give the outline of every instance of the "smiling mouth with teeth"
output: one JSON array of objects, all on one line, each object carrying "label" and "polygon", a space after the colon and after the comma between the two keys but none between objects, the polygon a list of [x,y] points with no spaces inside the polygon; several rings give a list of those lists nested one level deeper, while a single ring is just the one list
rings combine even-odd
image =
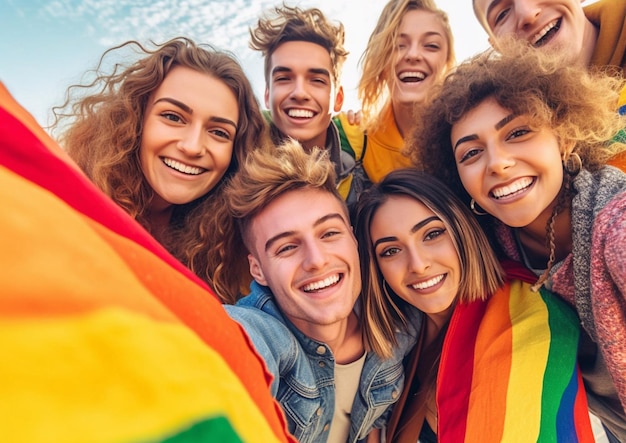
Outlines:
[{"label": "smiling mouth with teeth", "polygon": [[424,73],[417,71],[414,72],[404,72],[398,75],[398,78],[403,82],[410,83],[422,81],[427,77]]},{"label": "smiling mouth with teeth", "polygon": [[441,274],[426,281],[418,283],[411,285],[412,288],[418,290],[422,290],[427,289],[436,285],[442,281],[445,276],[444,274]]},{"label": "smiling mouth with teeth", "polygon": [[492,196],[497,200],[508,197],[512,196],[525,190],[531,186],[534,182],[534,178],[526,177],[507,186],[502,187],[495,189],[491,192]]},{"label": "smiling mouth with teeth", "polygon": [[288,116],[294,118],[311,118],[315,115],[314,114],[313,112],[309,110],[299,109],[290,109],[286,112]]},{"label": "smiling mouth with teeth", "polygon": [[172,159],[168,158],[162,158],[163,163],[170,168],[178,172],[189,175],[198,175],[206,171],[205,169],[197,167],[186,165],[182,163]]},{"label": "smiling mouth with teeth", "polygon": [[555,33],[560,29],[562,18],[552,22],[547,25],[534,36],[531,43],[535,47],[540,47],[546,44]]},{"label": "smiling mouth with teeth", "polygon": [[303,291],[308,293],[315,292],[319,292],[324,290],[335,285],[342,279],[342,275],[338,274],[334,275],[326,278],[326,279],[308,284],[302,287]]}]

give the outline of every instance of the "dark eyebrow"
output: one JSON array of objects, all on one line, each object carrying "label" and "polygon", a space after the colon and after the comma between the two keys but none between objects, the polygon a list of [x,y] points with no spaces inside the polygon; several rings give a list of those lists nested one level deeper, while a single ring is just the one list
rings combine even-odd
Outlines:
[{"label": "dark eyebrow", "polygon": [[[308,72],[312,74],[316,74],[323,75],[329,77],[330,77],[330,73],[327,69],[321,68],[310,68],[312,69],[308,69]],[[275,66],[272,70],[272,75],[276,74],[277,73],[285,73],[292,72],[292,69],[284,66]]]},{"label": "dark eyebrow", "polygon": [[[512,113],[507,116],[495,124],[494,127],[497,131],[503,127],[518,116]],[[455,152],[459,144],[470,141],[478,139],[478,137],[475,133],[467,136],[461,137],[456,143],[453,148],[453,152]]]},{"label": "dark eyebrow", "polygon": [[500,121],[495,125],[495,129],[498,130],[505,126],[507,124],[515,118],[516,116],[515,114],[511,113]]},{"label": "dark eyebrow", "polygon": [[[418,231],[425,226],[433,221],[439,221],[441,220],[437,215],[433,215],[417,223],[411,228],[410,233],[414,233]],[[379,239],[374,242],[374,248],[376,248],[380,243],[389,242],[397,240],[397,237],[384,237]]]},{"label": "dark eyebrow", "polygon": [[[274,236],[267,240],[265,244],[265,251],[268,251],[275,242],[283,238],[288,237],[295,234],[295,231],[285,231]],[[345,218],[341,214],[337,213],[331,213],[323,216],[314,222],[313,227],[316,227],[325,222],[332,219],[337,219],[341,220],[346,225]]]},{"label": "dark eyebrow", "polygon": [[[193,114],[193,109],[184,103],[172,98],[168,97],[163,97],[155,100],[154,104],[158,103],[162,101],[170,103],[178,107],[187,113]],[[214,122],[227,124],[233,126],[234,129],[237,130],[237,124],[231,120],[221,117],[214,116],[210,118],[210,121]]]},{"label": "dark eyebrow", "polygon": [[183,103],[178,100],[168,97],[163,97],[156,100],[155,100],[154,104],[164,101],[172,104],[180,108],[184,111],[188,113],[193,113],[193,109],[187,105]]},{"label": "dark eyebrow", "polygon": [[487,8],[485,15],[485,16],[487,19],[487,21],[490,13],[491,13],[492,9],[496,7],[502,0],[495,0],[491,2]]}]

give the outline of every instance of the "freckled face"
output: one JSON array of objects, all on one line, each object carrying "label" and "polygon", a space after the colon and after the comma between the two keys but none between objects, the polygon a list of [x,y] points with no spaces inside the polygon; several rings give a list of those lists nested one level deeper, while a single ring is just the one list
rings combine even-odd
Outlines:
[{"label": "freckled face", "polygon": [[151,94],[145,112],[140,149],[140,164],[145,178],[154,191],[153,209],[163,209],[168,206],[188,203],[210,192],[220,181],[230,165],[239,116],[237,100],[234,94],[225,83],[210,75],[198,72],[186,67],[176,66],[168,73],[160,86]]},{"label": "freckled face", "polygon": [[407,196],[391,196],[377,210],[372,220],[370,231],[378,264],[385,279],[395,293],[404,300],[432,317],[446,321],[450,317],[453,307],[453,303],[457,296],[461,277],[460,261],[451,237],[443,221],[422,203]]}]

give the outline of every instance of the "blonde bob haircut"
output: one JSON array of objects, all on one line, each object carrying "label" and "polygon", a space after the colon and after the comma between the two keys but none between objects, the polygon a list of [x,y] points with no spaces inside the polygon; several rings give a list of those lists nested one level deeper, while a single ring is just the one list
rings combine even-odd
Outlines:
[{"label": "blonde bob haircut", "polygon": [[496,291],[504,283],[504,274],[498,260],[481,228],[467,207],[441,182],[434,177],[412,168],[394,170],[380,182],[362,194],[357,205],[355,223],[355,232],[357,237],[363,284],[364,321],[370,326],[365,331],[367,344],[378,354],[387,357],[391,356],[392,348],[396,345],[395,332],[399,329],[407,329],[407,311],[412,306],[394,293],[384,281],[384,277],[378,265],[370,228],[373,218],[382,205],[392,196],[405,196],[423,204],[433,212],[444,224],[452,240],[459,259],[461,279],[455,303],[466,303],[478,300],[484,300]]}]

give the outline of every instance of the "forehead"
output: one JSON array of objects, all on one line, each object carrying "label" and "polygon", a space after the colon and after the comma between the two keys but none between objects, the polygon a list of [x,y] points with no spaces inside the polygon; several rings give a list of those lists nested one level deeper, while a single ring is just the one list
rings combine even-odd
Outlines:
[{"label": "forehead", "polygon": [[179,65],[174,67],[168,72],[159,86],[151,95],[153,100],[163,97],[172,98],[184,103],[198,113],[206,112],[215,115],[227,116],[234,121],[238,121],[238,103],[236,95],[224,81],[211,74],[198,71],[188,67]]},{"label": "forehead", "polygon": [[398,30],[399,35],[432,34],[437,34],[446,39],[446,31],[443,23],[440,17],[435,12],[418,9],[413,9],[406,12],[402,18]]},{"label": "forehead", "polygon": [[319,189],[297,189],[285,193],[276,198],[254,217],[250,226],[251,232],[257,243],[264,244],[268,239],[286,232],[291,232],[297,235],[314,231],[320,220],[338,213],[339,217],[330,217],[331,223],[342,224],[349,228],[345,206],[335,195],[327,191]]},{"label": "forehead", "polygon": [[372,237],[384,236],[398,230],[407,233],[418,223],[423,220],[436,214],[422,202],[412,197],[403,195],[393,195],[388,197],[386,201],[379,206],[372,220],[371,228]]},{"label": "forehead", "polygon": [[325,69],[332,73],[332,62],[330,54],[324,47],[318,44],[306,41],[288,41],[280,45],[275,49],[270,58],[270,68],[272,69],[277,66],[284,67],[294,70],[301,69],[307,70],[312,69]]}]

